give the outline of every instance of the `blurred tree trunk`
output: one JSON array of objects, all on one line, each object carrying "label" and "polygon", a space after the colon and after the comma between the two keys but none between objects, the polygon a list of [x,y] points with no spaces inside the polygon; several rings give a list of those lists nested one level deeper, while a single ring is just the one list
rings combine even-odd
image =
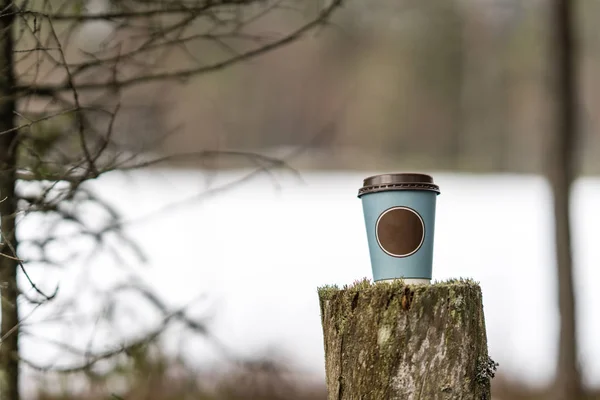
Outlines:
[{"label": "blurred tree trunk", "polygon": [[[465,2],[464,12],[465,40],[464,84],[461,95],[462,111],[464,120],[463,133],[464,138],[463,147],[467,163],[463,167],[476,170],[496,170],[500,168],[497,162],[498,155],[504,149],[497,145],[498,138],[495,134],[497,119],[494,117],[498,114],[497,105],[499,98],[498,91],[498,73],[502,68],[502,58],[498,57],[491,33],[491,28],[482,14],[482,10],[485,6],[477,2]],[[490,60],[490,54],[494,54],[493,59]]]},{"label": "blurred tree trunk", "polygon": [[554,392],[557,399],[574,400],[582,398],[582,382],[577,357],[576,316],[576,302],[574,290],[570,211],[570,191],[575,177],[576,161],[575,151],[578,131],[577,104],[578,103],[575,37],[572,21],[573,15],[573,2],[566,0],[555,0],[551,6],[552,51],[554,51],[550,64],[554,66],[554,80],[555,84],[554,107],[555,123],[547,155],[547,174],[552,187],[554,202],[558,295],[559,299],[560,323],[559,353],[556,374],[556,388]]},{"label": "blurred tree trunk", "polygon": [[11,9],[12,0],[0,0],[0,10],[3,10],[0,19],[0,90],[0,216],[1,220],[0,269],[1,316],[0,336],[1,340],[0,353],[0,400],[19,400],[18,382],[19,378],[18,350],[18,301],[17,275],[18,263],[14,258],[17,246],[16,240],[15,223],[17,211],[17,200],[15,195],[16,171],[16,148],[17,132],[14,128],[14,119],[15,111],[14,90],[15,84],[13,54],[13,40],[12,31],[14,19],[14,13],[3,11]]}]

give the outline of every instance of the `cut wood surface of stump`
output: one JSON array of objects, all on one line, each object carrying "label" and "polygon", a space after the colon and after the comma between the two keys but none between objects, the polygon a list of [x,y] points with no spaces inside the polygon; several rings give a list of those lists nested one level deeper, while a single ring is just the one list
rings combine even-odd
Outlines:
[{"label": "cut wood surface of stump", "polygon": [[496,365],[488,355],[481,289],[476,282],[469,280],[455,280],[429,285],[406,285],[400,280],[389,283],[371,283],[365,280],[343,288],[328,286],[318,289],[324,338],[328,400],[386,400],[390,399],[423,400],[446,399],[490,400],[490,380],[494,375]]}]

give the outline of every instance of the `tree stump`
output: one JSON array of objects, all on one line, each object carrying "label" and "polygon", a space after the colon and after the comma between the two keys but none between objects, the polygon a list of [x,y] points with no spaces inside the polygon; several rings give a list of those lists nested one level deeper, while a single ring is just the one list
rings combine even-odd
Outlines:
[{"label": "tree stump", "polygon": [[324,338],[328,400],[392,400],[474,399],[483,400],[490,399],[490,382],[497,365],[488,356],[481,288],[472,280],[455,280],[429,285],[406,285],[400,280],[389,283],[374,283],[364,280],[349,287],[326,286],[318,289]]}]

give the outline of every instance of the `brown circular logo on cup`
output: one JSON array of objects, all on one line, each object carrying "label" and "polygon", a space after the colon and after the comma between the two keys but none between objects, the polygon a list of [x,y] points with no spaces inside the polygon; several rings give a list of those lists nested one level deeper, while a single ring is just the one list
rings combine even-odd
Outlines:
[{"label": "brown circular logo on cup", "polygon": [[419,214],[413,209],[406,207],[392,207],[383,212],[379,217],[376,224],[376,235],[377,241],[381,249],[390,256],[397,257],[406,257],[415,253],[422,246],[425,235],[425,228],[423,220]]}]

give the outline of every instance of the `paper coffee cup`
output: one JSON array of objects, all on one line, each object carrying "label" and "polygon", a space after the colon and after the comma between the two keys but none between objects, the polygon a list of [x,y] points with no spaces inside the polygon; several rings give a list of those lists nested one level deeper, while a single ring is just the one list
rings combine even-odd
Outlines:
[{"label": "paper coffee cup", "polygon": [[362,202],[373,277],[373,281],[381,281],[403,279],[408,283],[420,284],[431,281],[435,224],[436,199],[440,192],[432,177],[428,175],[415,173],[398,173],[372,176],[365,179],[358,195]]}]

